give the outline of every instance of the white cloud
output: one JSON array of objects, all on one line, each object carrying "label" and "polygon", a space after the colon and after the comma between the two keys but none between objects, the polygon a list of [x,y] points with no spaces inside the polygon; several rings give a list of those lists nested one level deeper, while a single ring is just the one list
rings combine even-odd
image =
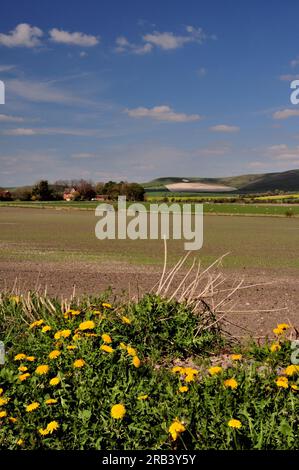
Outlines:
[{"label": "white cloud", "polygon": [[55,42],[64,44],[80,46],[85,47],[91,47],[97,45],[99,42],[99,37],[92,35],[85,34],[81,32],[71,32],[65,31],[61,29],[54,28],[49,31],[50,39]]},{"label": "white cloud", "polygon": [[83,129],[61,128],[14,128],[12,129],[6,129],[1,132],[2,135],[13,136],[28,136],[51,135],[63,135],[78,136],[82,137],[87,136],[85,137],[100,136],[99,132],[95,129]]},{"label": "white cloud", "polygon": [[290,147],[286,144],[277,144],[279,145],[275,145],[267,147],[265,153],[266,155],[271,157],[275,159],[276,160],[287,160],[285,161],[291,160],[289,161],[298,160],[299,158],[299,146],[291,147]]},{"label": "white cloud", "polygon": [[196,28],[192,26],[186,26],[184,35],[179,35],[172,32],[163,32],[155,31],[143,35],[142,38],[143,43],[137,44],[129,42],[127,38],[123,36],[118,37],[116,40],[116,46],[115,51],[120,53],[125,52],[129,52],[140,55],[149,53],[156,47],[165,50],[172,50],[180,48],[189,43],[196,43],[201,44],[209,38],[216,39],[215,35],[208,36],[203,30],[202,28]]},{"label": "white cloud", "polygon": [[126,109],[125,111],[130,117],[137,118],[149,118],[160,121],[175,122],[185,122],[196,121],[202,119],[202,116],[196,114],[192,114],[188,115],[184,113],[176,113],[173,109],[166,105],[162,105],[160,106],[156,106],[152,108],[140,107],[132,109]]},{"label": "white cloud", "polygon": [[138,45],[129,42],[126,37],[122,36],[121,36],[116,39],[116,44],[115,51],[119,53],[127,52],[131,52],[138,55],[143,55],[148,53],[152,51],[153,46],[149,43]]},{"label": "white cloud", "polygon": [[8,115],[4,114],[0,114],[0,122],[24,122],[24,118],[17,116]]},{"label": "white cloud", "polygon": [[285,109],[283,110],[277,111],[273,114],[273,118],[278,120],[282,120],[286,119],[290,117],[299,116],[299,110],[297,109]]},{"label": "white cloud", "polygon": [[68,91],[59,88],[49,82],[42,82],[13,79],[14,80],[6,80],[6,89],[8,93],[12,93],[17,96],[29,101],[38,102],[56,103],[65,104],[91,104],[86,100],[82,99],[74,94],[73,94]]},{"label": "white cloud", "polygon": [[8,47],[24,47],[31,48],[39,46],[41,44],[40,39],[43,35],[42,30],[37,27],[32,26],[26,23],[19,23],[15,29],[10,31],[8,34],[0,33],[0,45]]},{"label": "white cloud", "polygon": [[219,124],[211,127],[209,129],[214,132],[215,132],[234,133],[239,131],[241,129],[237,126],[235,126],[223,124]]},{"label": "white cloud", "polygon": [[14,65],[0,65],[0,73],[10,72],[12,70],[16,68],[16,66]]},{"label": "white cloud", "polygon": [[155,31],[150,34],[146,34],[143,36],[143,40],[160,48],[164,50],[168,50],[175,49],[182,47],[188,43],[195,42],[201,44],[207,39],[207,35],[202,28],[195,28],[192,26],[186,26],[186,35],[176,35],[171,32],[161,32]]}]

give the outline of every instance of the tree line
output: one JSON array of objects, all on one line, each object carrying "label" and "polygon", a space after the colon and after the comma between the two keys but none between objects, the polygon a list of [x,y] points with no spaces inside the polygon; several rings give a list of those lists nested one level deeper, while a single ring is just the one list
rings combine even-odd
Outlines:
[{"label": "tree line", "polygon": [[131,183],[123,181],[119,182],[110,181],[106,183],[99,182],[95,184],[91,181],[82,179],[78,180],[60,180],[51,184],[46,180],[42,180],[38,182],[33,186],[28,186],[20,187],[10,190],[0,189],[0,200],[40,201],[46,201],[63,200],[66,194],[71,194],[71,199],[79,201],[96,199],[100,195],[109,200],[117,200],[118,196],[126,196],[127,200],[132,201],[140,201],[144,200],[145,189],[140,184],[136,183]]}]

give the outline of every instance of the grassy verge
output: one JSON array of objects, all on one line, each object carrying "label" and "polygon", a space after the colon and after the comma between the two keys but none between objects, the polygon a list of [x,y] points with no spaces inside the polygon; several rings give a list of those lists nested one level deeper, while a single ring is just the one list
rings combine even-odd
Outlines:
[{"label": "grassy verge", "polygon": [[0,370],[0,449],[7,449],[269,449],[298,449],[298,368],[290,365],[291,347],[286,335],[289,325],[283,325],[276,331],[277,339],[274,344],[239,346],[234,350],[223,338],[220,330],[209,320],[210,327],[206,329],[201,316],[193,313],[189,306],[175,301],[169,302],[156,296],[147,295],[136,304],[127,304],[114,307],[107,303],[105,296],[85,299],[70,304],[34,295],[23,297],[2,295],[0,301],[1,338],[5,341],[7,360]]}]

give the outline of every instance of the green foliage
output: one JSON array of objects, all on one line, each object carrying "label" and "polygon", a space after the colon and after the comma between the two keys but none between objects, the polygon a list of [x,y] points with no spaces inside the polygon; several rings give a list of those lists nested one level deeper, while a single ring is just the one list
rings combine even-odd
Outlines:
[{"label": "green foliage", "polygon": [[[205,334],[200,333],[201,318],[192,313],[186,305],[168,301],[148,294],[136,304],[113,306],[106,303],[105,295],[99,298],[86,298],[67,307],[56,299],[50,299],[32,295],[25,298],[5,295],[0,298],[0,312],[1,338],[5,343],[7,357],[5,365],[0,367],[0,375],[0,449],[16,449],[22,446],[26,449],[161,449],[298,449],[299,400],[294,385],[299,386],[296,373],[288,377],[287,388],[278,387],[276,383],[278,375],[286,376],[284,369],[290,363],[290,343],[283,333],[278,340],[279,350],[272,352],[268,344],[260,346],[254,343],[238,347],[239,356],[233,358],[221,353],[224,343],[218,330],[206,330]],[[111,416],[111,409],[116,403],[125,406],[125,415],[120,419]],[[174,439],[171,435],[170,427],[177,419],[183,428]],[[241,428],[231,428],[228,424],[231,419],[239,420]],[[43,375],[38,374],[36,368],[41,365],[50,366]],[[35,402],[40,404],[34,411],[26,411],[27,405]],[[49,423],[58,423],[58,429],[47,431]],[[60,381],[57,385],[49,385],[52,377],[59,377]],[[231,387],[226,383],[227,379],[235,379],[237,386]],[[222,368],[212,375],[211,365],[218,365]],[[52,350],[58,351],[58,357],[50,359],[49,355]],[[77,359],[83,360],[80,368],[74,366]],[[25,373],[31,374],[22,381],[18,377]],[[45,403],[49,398],[56,401],[51,404]],[[134,363],[137,356],[142,363]],[[34,356],[34,360],[29,360],[27,356]],[[101,348],[108,345],[107,352]]]}]

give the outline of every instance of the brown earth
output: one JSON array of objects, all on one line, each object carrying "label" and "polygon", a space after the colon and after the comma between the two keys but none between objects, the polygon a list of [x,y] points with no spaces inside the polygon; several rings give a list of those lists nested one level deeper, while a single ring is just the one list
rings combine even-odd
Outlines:
[{"label": "brown earth", "polygon": [[[89,294],[98,294],[107,288],[112,288],[111,299],[120,294],[126,298],[134,296],[139,296],[153,288],[160,278],[162,268],[150,266],[136,266],[123,263],[112,262],[99,264],[78,262],[71,263],[24,262],[0,262],[0,290],[16,288],[23,292],[36,289],[42,291],[46,289],[51,296],[70,297],[75,290],[76,295]],[[229,323],[228,330],[241,338],[251,335],[262,338],[266,335],[271,334],[273,326],[278,322],[290,322],[298,327],[299,323],[298,307],[299,303],[299,293],[298,270],[287,269],[281,270],[240,269],[236,270],[226,269],[224,273],[226,280],[223,289],[232,289],[240,280],[244,278],[244,286],[253,286],[248,288],[241,288],[232,296],[234,313],[230,313],[226,318],[231,322],[240,326],[238,327]],[[178,275],[173,285],[177,285],[183,275]]]}]

